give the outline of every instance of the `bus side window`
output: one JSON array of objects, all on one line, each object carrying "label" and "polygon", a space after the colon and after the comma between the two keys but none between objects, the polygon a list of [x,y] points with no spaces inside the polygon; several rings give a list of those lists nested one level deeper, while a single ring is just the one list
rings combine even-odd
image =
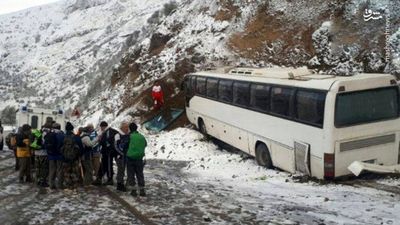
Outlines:
[{"label": "bus side window", "polygon": [[264,112],[268,112],[269,108],[270,100],[270,86],[265,85],[261,84],[252,84],[251,86],[250,101],[250,105],[253,109],[258,110]]},{"label": "bus side window", "polygon": [[218,79],[212,78],[208,78],[207,81],[207,97],[214,98],[212,99],[217,99],[218,95]]},{"label": "bus side window", "polygon": [[35,116],[35,115],[31,117],[31,125],[32,129],[37,129],[38,127],[38,116]]},{"label": "bus side window", "polygon": [[296,95],[295,112],[296,119],[308,123],[315,125],[322,126],[323,125],[324,113],[325,100],[326,94],[322,92],[318,92],[302,90],[299,90]]},{"label": "bus side window", "polygon": [[271,112],[277,114],[285,116],[289,116],[290,114],[290,103],[292,92],[293,92],[291,88],[279,87],[273,87],[271,93]]},{"label": "bus side window", "polygon": [[221,80],[219,81],[218,92],[218,96],[220,101],[225,102],[231,103],[232,101],[232,84],[233,82],[229,80]]},{"label": "bus side window", "polygon": [[233,87],[233,103],[238,105],[241,106],[247,107],[249,103],[250,99],[250,94],[249,87],[250,89],[250,84],[246,82],[234,82]]},{"label": "bus side window", "polygon": [[206,95],[206,78],[204,77],[199,77],[197,78],[196,87],[196,93],[200,95]]},{"label": "bus side window", "polygon": [[195,94],[196,86],[196,78],[195,76],[191,76],[190,81],[190,91],[193,96]]}]

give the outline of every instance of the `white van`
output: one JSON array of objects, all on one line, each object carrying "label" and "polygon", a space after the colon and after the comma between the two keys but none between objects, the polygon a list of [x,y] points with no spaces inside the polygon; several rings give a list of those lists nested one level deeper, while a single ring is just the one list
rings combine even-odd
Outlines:
[{"label": "white van", "polygon": [[18,111],[16,115],[17,127],[20,127],[25,124],[29,124],[32,128],[33,129],[39,129],[49,120],[55,121],[55,122],[60,124],[61,125],[61,129],[64,130],[65,129],[66,119],[65,112],[62,110],[55,110],[39,108],[30,108],[26,106],[22,106]]}]

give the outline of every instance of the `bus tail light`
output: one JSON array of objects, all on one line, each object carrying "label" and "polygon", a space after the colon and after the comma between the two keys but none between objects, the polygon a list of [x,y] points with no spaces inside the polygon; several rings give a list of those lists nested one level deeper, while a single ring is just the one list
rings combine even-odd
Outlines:
[{"label": "bus tail light", "polygon": [[330,154],[326,153],[324,155],[324,178],[327,179],[333,179],[335,176],[335,159],[334,154]]}]

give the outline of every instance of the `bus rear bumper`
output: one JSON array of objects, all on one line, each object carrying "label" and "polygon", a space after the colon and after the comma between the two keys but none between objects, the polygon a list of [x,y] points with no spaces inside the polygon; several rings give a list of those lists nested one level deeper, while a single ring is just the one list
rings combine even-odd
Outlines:
[{"label": "bus rear bumper", "polygon": [[359,176],[363,171],[368,171],[368,172],[385,174],[390,173],[400,173],[400,164],[388,166],[375,164],[357,161],[355,161],[349,165],[348,168],[355,176]]}]

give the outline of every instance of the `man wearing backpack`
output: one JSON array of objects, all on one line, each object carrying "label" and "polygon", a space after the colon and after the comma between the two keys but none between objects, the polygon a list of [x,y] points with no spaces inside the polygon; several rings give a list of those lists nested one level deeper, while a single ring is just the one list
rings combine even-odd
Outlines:
[{"label": "man wearing backpack", "polygon": [[137,196],[136,184],[135,177],[136,177],[140,192],[140,196],[146,196],[145,189],[145,184],[143,171],[144,167],[144,163],[143,158],[145,155],[145,149],[147,145],[147,142],[144,136],[137,131],[137,126],[134,122],[129,125],[130,132],[131,130],[129,145],[127,153],[127,171],[128,179],[127,181],[128,185],[133,186],[133,190],[131,192],[131,196]]},{"label": "man wearing backpack", "polygon": [[64,139],[64,134],[61,130],[61,125],[57,123],[48,123],[45,125],[45,129],[43,133],[44,139],[44,146],[47,152],[49,163],[49,184],[51,189],[57,189],[55,188],[63,189],[63,183],[64,179],[63,174],[63,157],[61,153],[61,149]]},{"label": "man wearing backpack", "polygon": [[105,174],[107,175],[107,181],[104,185],[113,185],[113,161],[117,154],[115,148],[115,141],[114,137],[119,132],[108,126],[108,123],[104,121],[103,120],[100,124],[100,128],[102,132],[99,139],[99,143],[101,147],[101,151],[102,157],[101,162],[101,166],[96,181],[92,184],[97,185],[101,185],[102,183],[102,179]]},{"label": "man wearing backpack", "polygon": [[123,122],[120,127],[121,132],[117,133],[114,137],[115,143],[115,149],[117,153],[116,159],[117,167],[117,190],[119,191],[126,192],[126,188],[124,184],[124,180],[126,165],[126,153],[128,149],[129,145],[129,124],[125,122]]},{"label": "man wearing backpack", "polygon": [[65,183],[68,188],[76,188],[81,177],[79,163],[79,158],[83,152],[83,146],[80,137],[73,133],[74,127],[70,122],[66,122],[66,133],[63,140],[63,144],[61,150],[63,156],[64,162],[63,161],[64,177]]}]

